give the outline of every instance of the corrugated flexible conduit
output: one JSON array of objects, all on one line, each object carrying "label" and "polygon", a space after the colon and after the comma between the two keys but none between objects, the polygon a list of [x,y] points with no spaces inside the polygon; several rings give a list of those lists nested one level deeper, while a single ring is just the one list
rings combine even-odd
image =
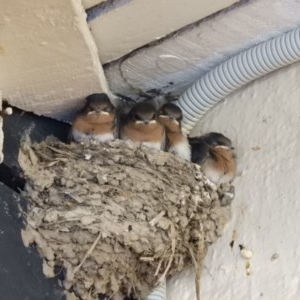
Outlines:
[{"label": "corrugated flexible conduit", "polygon": [[292,64],[300,59],[300,28],[296,28],[280,36],[253,47],[231,58],[210,71],[202,77],[182,94],[177,103],[183,111],[183,116],[182,125],[184,133],[189,134],[201,117],[211,108],[232,92],[252,81],[282,67]]},{"label": "corrugated flexible conduit", "polygon": [[166,280],[164,280],[160,285],[153,289],[153,290],[149,296],[148,294],[147,300],[165,300],[167,299],[166,290]]}]

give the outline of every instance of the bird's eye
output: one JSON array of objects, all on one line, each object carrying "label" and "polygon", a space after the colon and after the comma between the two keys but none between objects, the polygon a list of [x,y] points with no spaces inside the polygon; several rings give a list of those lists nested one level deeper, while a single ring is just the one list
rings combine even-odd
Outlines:
[{"label": "bird's eye", "polygon": [[138,121],[142,121],[142,119],[140,115],[136,114],[134,115],[134,119]]}]

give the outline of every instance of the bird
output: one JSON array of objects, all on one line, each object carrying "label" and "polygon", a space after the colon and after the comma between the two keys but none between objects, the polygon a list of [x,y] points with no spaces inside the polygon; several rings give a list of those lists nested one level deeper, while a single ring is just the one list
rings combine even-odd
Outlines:
[{"label": "bird", "polygon": [[165,103],[161,108],[159,114],[159,119],[161,123],[165,126],[167,143],[166,141],[166,151],[174,154],[186,160],[191,161],[191,148],[187,136],[182,133],[181,128],[182,112],[180,108],[176,105],[172,103]]},{"label": "bird", "polygon": [[128,114],[127,114],[121,119],[120,134],[121,139],[126,140],[131,140],[132,142],[147,146],[147,147],[159,150],[164,150],[165,144],[165,133],[164,126],[159,122],[156,108],[151,104],[147,102],[139,102],[132,107]]},{"label": "bird", "polygon": [[117,138],[117,121],[116,110],[112,104],[107,94],[105,93],[96,93],[89,95],[86,99],[86,103],[82,109],[75,118],[72,125],[69,137],[70,140],[76,142],[82,142],[91,141],[102,142],[112,140]]},{"label": "bird", "polygon": [[189,142],[191,146],[192,155],[191,156],[191,162],[201,165],[201,168],[204,174],[208,179],[216,184],[221,184],[231,182],[235,178],[236,174],[236,158],[234,153],[231,140],[222,134],[217,132],[211,132],[199,137],[189,138]]},{"label": "bird", "polygon": [[231,140],[222,134],[217,132],[211,132],[201,136],[193,137],[189,137],[189,142],[191,146],[191,153],[192,151],[191,158],[192,162],[200,164],[208,157],[208,154],[209,146],[219,146],[217,145],[223,146],[221,145],[226,146],[232,149],[233,150],[232,144]]}]

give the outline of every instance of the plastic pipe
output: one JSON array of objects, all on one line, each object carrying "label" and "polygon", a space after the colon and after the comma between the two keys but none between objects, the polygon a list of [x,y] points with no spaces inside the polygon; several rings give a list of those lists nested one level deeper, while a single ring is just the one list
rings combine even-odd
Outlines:
[{"label": "plastic pipe", "polygon": [[177,103],[183,111],[182,127],[184,132],[188,134],[204,114],[215,105],[227,96],[236,90],[254,80],[290,64],[300,60],[300,28],[296,28],[280,36],[253,47],[231,58],[210,71],[202,77],[181,95]]},{"label": "plastic pipe", "polygon": [[166,292],[166,280],[164,280],[160,285],[153,289],[153,290],[149,296],[148,294],[147,300],[166,300],[167,297]]}]

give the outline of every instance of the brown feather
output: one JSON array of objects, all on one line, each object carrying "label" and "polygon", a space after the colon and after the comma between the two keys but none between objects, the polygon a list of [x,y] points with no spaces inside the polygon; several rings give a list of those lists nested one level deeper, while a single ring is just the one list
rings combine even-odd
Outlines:
[{"label": "brown feather", "polygon": [[113,131],[115,126],[115,115],[111,113],[112,114],[106,115],[100,115],[100,116],[95,114],[78,116],[75,120],[72,125],[72,128],[84,133],[89,134],[102,134],[109,133]]},{"label": "brown feather", "polygon": [[122,135],[131,140],[135,142],[160,142],[163,140],[164,134],[164,127],[158,122],[154,124],[138,124],[134,122],[128,122],[127,124],[123,126],[121,131]]},{"label": "brown feather", "polygon": [[167,142],[167,148],[173,147],[172,146],[182,142],[186,139],[181,132],[181,128],[179,123],[175,120],[173,118],[173,120],[168,117],[159,116],[159,120],[164,126],[166,130]]},{"label": "brown feather", "polygon": [[236,170],[236,165],[235,161],[234,156],[231,150],[221,147],[211,147],[209,150],[210,155],[214,162],[213,164],[216,169],[224,174],[231,173],[235,174]]}]

